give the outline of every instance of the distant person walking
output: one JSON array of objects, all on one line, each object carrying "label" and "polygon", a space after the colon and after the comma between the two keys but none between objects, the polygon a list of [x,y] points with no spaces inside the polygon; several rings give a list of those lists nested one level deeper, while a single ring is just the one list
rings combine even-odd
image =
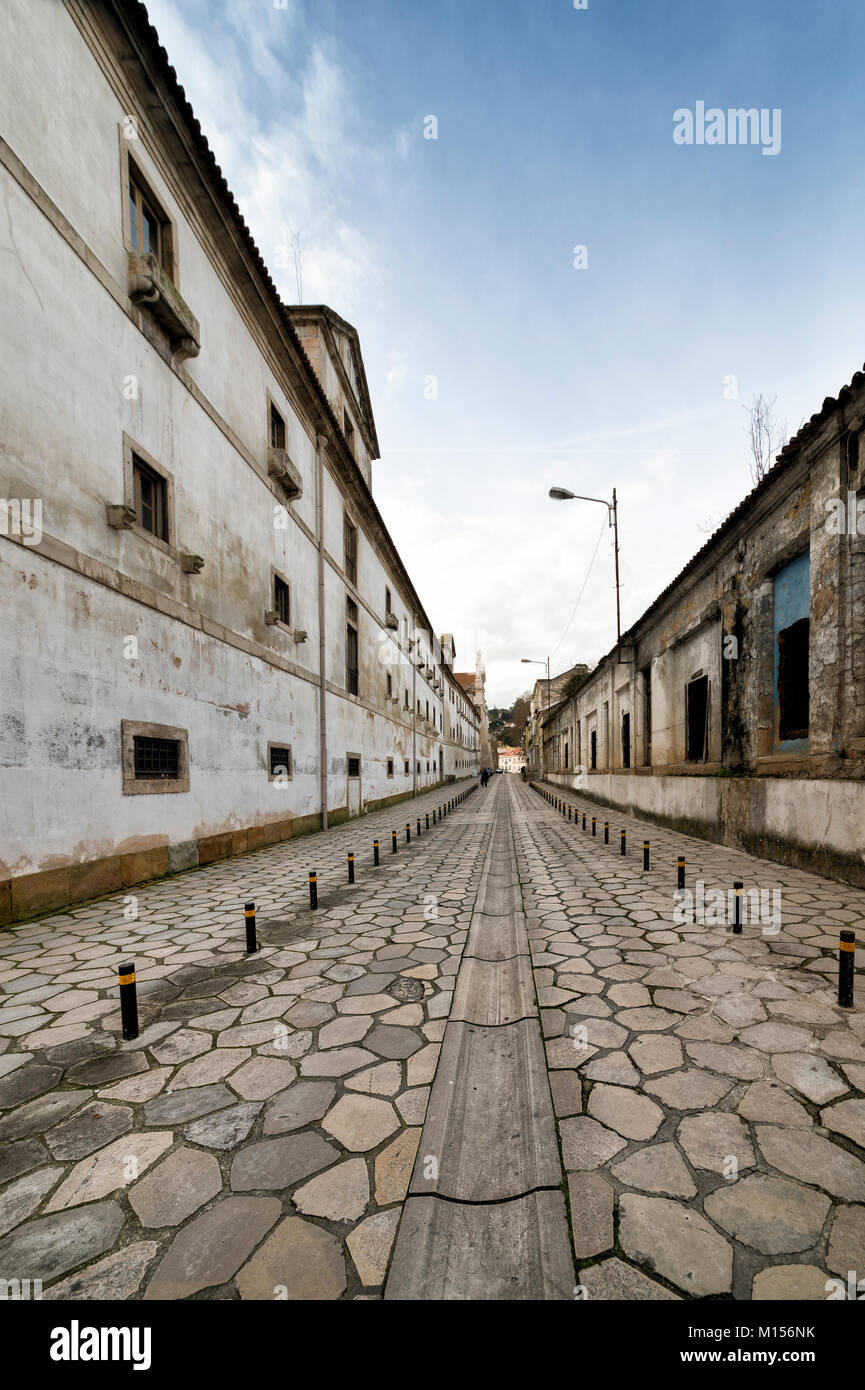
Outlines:
[{"label": "distant person walking", "polygon": [[489,769],[485,767],[482,769],[480,777],[480,783],[481,787],[486,787],[489,781]]}]

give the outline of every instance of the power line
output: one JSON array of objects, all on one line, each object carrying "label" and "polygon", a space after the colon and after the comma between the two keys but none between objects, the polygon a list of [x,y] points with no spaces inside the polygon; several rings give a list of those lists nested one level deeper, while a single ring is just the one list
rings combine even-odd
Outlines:
[{"label": "power line", "polygon": [[563,643],[572,624],[587,584],[600,544],[605,529],[608,525],[608,521],[606,518],[603,523],[580,591],[567,625],[558,643],[551,656],[554,656]]}]

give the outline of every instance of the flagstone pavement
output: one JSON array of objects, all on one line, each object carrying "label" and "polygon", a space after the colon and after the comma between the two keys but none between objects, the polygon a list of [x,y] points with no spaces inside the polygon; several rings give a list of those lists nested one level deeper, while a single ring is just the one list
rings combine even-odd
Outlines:
[{"label": "flagstone pavement", "polygon": [[[517,869],[534,971],[534,1017],[545,1039],[551,1183],[560,1192],[574,1274],[546,1296],[595,1299],[756,1298],[823,1299],[852,1273],[865,1280],[865,988],[859,973],[855,1008],[842,1011],[836,1001],[838,928],[865,922],[865,892],[607,812],[570,793],[564,803],[612,824],[609,846],[512,776],[498,776],[427,829],[427,817],[474,784],[460,784],[319,833],[0,932],[0,1279],[39,1279],[47,1299],[381,1299],[412,1175],[428,1157],[427,1110],[445,1030],[466,1026],[448,1019],[484,866],[506,827]],[[686,854],[688,882],[727,889],[734,880],[781,892],[781,930],[675,921],[675,857]],[[139,1038],[121,1041],[116,968],[135,961],[141,1021]],[[246,956],[242,907],[255,899],[261,950]],[[494,1297],[495,1279],[480,1266],[457,1297]],[[306,874],[318,870],[320,907],[309,910]],[[643,836],[652,841],[652,869],[640,867]],[[356,883],[346,884],[347,851],[356,853]],[[372,866],[371,841],[381,838],[381,867]],[[628,854],[619,855],[620,828],[628,829]]]}]

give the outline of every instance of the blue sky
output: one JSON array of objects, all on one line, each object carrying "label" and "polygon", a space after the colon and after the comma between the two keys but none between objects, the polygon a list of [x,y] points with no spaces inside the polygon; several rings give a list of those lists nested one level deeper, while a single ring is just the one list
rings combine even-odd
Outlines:
[{"label": "blue sky", "polygon": [[[507,703],[534,678],[520,657],[551,658],[554,670],[604,654],[616,636],[612,554],[601,506],[548,501],[550,484],[620,501],[623,627],[633,622],[751,487],[745,409],[757,392],[777,397],[777,417],[793,431],[862,366],[865,355],[865,97],[860,69],[865,17],[857,0],[805,3],[801,0],[591,0],[579,11],[567,0],[286,0],[152,0],[147,8],[282,294],[297,301],[291,235],[301,238],[304,302],[327,302],[359,329],[383,459],[373,466],[375,496],[436,628],[455,633],[460,669],[484,652],[489,702]],[[766,157],[759,146],[674,144],[673,113],[700,100],[708,107],[781,109],[781,153]],[[587,268],[572,265],[577,244],[587,247]],[[438,139],[424,139],[424,121],[436,116]]]}]

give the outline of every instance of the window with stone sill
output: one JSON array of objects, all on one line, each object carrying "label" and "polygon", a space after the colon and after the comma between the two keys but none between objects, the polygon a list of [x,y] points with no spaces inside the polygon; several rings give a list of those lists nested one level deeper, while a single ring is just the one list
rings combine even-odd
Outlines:
[{"label": "window with stone sill", "polygon": [[182,793],[189,789],[188,730],[176,727],[138,721],[122,720],[121,725],[122,788],[123,795]]},{"label": "window with stone sill", "polygon": [[130,245],[136,253],[142,255],[153,254],[157,262],[169,278],[173,278],[172,238],[170,221],[138,171],[130,160],[127,189]]}]

